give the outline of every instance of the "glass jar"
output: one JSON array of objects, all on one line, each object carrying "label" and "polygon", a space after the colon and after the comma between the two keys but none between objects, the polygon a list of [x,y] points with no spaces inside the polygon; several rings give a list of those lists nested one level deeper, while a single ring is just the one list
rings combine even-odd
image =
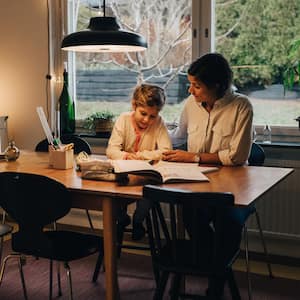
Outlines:
[{"label": "glass jar", "polygon": [[5,158],[8,161],[13,161],[17,160],[20,154],[20,150],[15,146],[15,142],[14,141],[10,141],[7,148],[6,148],[4,152]]}]

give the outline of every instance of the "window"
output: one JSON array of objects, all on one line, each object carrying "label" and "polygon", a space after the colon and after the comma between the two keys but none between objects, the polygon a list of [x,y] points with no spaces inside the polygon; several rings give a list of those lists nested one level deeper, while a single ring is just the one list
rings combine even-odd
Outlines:
[{"label": "window", "polygon": [[[273,137],[277,140],[297,141],[299,135],[298,124],[295,120],[300,114],[300,90],[299,85],[284,94],[283,87],[283,73],[289,63],[288,54],[289,43],[298,35],[300,24],[300,0],[271,0],[267,1],[253,0],[159,0],[151,2],[144,0],[112,0],[107,2],[106,15],[116,15],[121,27],[137,31],[148,39],[149,48],[143,54],[97,54],[89,53],[69,54],[69,62],[72,72],[74,96],[76,100],[77,119],[84,119],[89,113],[107,108],[117,113],[130,109],[130,99],[134,86],[141,81],[154,82],[166,87],[169,102],[162,111],[163,117],[169,122],[176,121],[179,116],[183,101],[187,94],[186,68],[193,59],[202,54],[214,50],[222,53],[230,62],[235,74],[234,84],[238,91],[248,95],[254,107],[254,124],[259,135],[265,124],[271,125]],[[90,17],[101,13],[98,0],[68,0],[69,32],[87,28]]]},{"label": "window", "polygon": [[254,107],[254,124],[259,127],[269,123],[279,134],[291,134],[291,127],[295,128],[294,133],[299,136],[298,124],[295,120],[300,114],[300,90],[298,85],[293,90],[284,92],[283,83],[283,75],[289,62],[288,49],[291,41],[296,38],[300,28],[300,0],[287,1],[281,0],[270,0],[266,1],[254,0],[239,0],[235,1],[223,0],[216,0],[215,5],[215,49],[225,55],[233,67],[234,73],[234,84],[240,92],[248,95]]},{"label": "window", "polygon": [[[120,0],[116,1],[107,1],[106,10],[106,16],[116,16],[121,28],[137,32],[143,35],[148,40],[148,49],[143,53],[112,53],[77,53],[69,55],[69,64],[74,64],[69,70],[73,70],[74,90],[76,101],[76,119],[83,119],[94,111],[109,110],[117,114],[130,110],[130,100],[133,90],[137,83],[145,82],[158,84],[166,88],[167,94],[167,104],[164,108],[162,113],[165,119],[170,122],[179,117],[183,100],[188,95],[187,88],[186,68],[190,64],[192,52],[191,41],[191,0],[159,0],[150,2],[146,0]],[[77,31],[87,28],[90,17],[102,14],[102,8],[99,9],[99,1],[69,1],[69,23],[74,26],[69,31]]]}]

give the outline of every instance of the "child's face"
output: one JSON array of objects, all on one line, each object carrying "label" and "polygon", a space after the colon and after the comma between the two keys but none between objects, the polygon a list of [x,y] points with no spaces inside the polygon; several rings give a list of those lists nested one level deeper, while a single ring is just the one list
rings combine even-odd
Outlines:
[{"label": "child's face", "polygon": [[149,106],[144,106],[146,107],[141,106],[138,106],[134,107],[134,111],[133,117],[136,124],[139,129],[144,130],[151,126],[157,117],[159,112],[156,106],[153,107]]}]

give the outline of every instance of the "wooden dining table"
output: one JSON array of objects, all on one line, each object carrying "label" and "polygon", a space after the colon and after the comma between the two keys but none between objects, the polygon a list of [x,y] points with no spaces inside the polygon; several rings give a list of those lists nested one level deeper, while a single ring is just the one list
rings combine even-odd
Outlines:
[{"label": "wooden dining table", "polygon": [[[105,181],[87,180],[81,178],[81,173],[74,168],[64,170],[49,168],[49,153],[21,150],[20,157],[15,161],[0,161],[0,172],[9,171],[32,173],[46,176],[56,180],[65,185],[72,194],[72,207],[77,208],[99,210],[103,212],[104,259],[105,269],[105,276],[106,300],[121,299],[118,286],[117,269],[116,226],[115,209],[120,203],[126,201],[130,202],[142,199],[142,187],[149,182],[147,178],[139,176],[130,175],[128,181],[122,183]],[[293,172],[292,168],[258,167],[245,165],[237,167],[221,167],[216,171],[206,174],[209,179],[207,182],[187,182],[167,184],[161,186],[165,186],[201,192],[230,192],[234,194],[235,198],[235,205],[240,206],[246,206],[251,204],[258,200],[261,196]]]}]

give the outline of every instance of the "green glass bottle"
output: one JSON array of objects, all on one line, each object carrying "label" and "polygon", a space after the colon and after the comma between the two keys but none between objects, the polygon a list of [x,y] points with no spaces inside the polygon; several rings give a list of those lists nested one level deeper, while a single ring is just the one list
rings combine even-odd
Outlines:
[{"label": "green glass bottle", "polygon": [[65,68],[63,74],[63,88],[60,96],[58,102],[59,108],[60,130],[60,135],[69,134],[71,134],[75,132],[75,110],[74,103],[71,98],[68,91],[68,73]]}]

